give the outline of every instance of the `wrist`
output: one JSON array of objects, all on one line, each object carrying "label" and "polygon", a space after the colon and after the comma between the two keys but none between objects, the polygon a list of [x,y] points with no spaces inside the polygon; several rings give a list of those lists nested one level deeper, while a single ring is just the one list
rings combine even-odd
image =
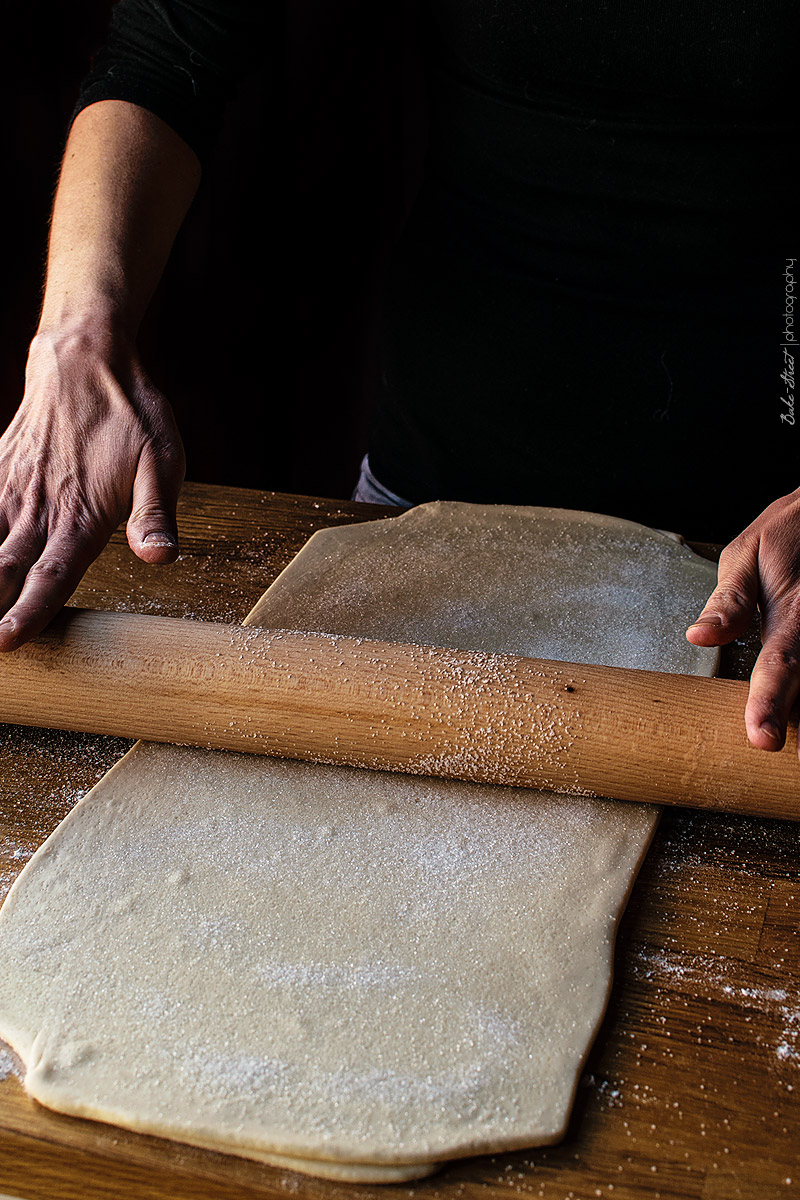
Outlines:
[{"label": "wrist", "polygon": [[99,339],[104,337],[116,341],[134,341],[137,333],[138,322],[133,319],[129,307],[116,291],[94,290],[80,294],[75,288],[55,295],[46,289],[36,335],[44,333],[66,333],[70,331]]},{"label": "wrist", "polygon": [[93,304],[72,310],[66,306],[60,311],[43,311],[36,333],[31,343],[31,355],[45,349],[58,352],[84,354],[90,357],[100,357],[109,361],[122,357],[128,361],[135,357],[135,330],[114,305]]}]

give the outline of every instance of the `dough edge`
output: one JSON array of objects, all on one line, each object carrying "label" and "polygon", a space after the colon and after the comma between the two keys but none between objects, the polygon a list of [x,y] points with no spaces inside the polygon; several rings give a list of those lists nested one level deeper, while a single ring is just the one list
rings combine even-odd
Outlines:
[{"label": "dough edge", "polygon": [[[124,1127],[218,1152],[230,1153],[319,1177],[348,1182],[379,1183],[399,1182],[423,1177],[433,1172],[444,1160],[485,1153],[499,1153],[554,1143],[562,1137],[568,1123],[581,1072],[606,1013],[613,985],[613,966],[615,946],[620,920],[637,875],[648,850],[657,824],[656,817],[615,915],[610,950],[612,969],[608,974],[606,993],[600,1013],[588,1040],[583,1058],[574,1075],[571,1099],[562,1126],[535,1142],[529,1137],[504,1142],[495,1136],[489,1143],[464,1144],[433,1160],[428,1156],[392,1161],[391,1153],[369,1162],[306,1157],[281,1153],[279,1149],[267,1151],[255,1146],[237,1146],[228,1141],[223,1144],[214,1141],[213,1136],[188,1139],[185,1135],[175,1137],[164,1127],[148,1128],[126,1121]],[[109,1120],[108,1112],[94,1112],[85,1106],[68,1107],[62,1102],[56,1111],[107,1123],[119,1124]],[[27,1065],[33,1045],[30,1038],[20,1034],[18,1038],[8,1030],[8,1041]],[[41,856],[51,852],[58,828],[40,847],[27,865],[25,871]],[[255,624],[259,619],[259,610],[273,585],[256,604],[242,624]],[[47,1089],[25,1089],[40,1103],[48,1107]],[[116,771],[143,745],[139,741],[103,778]],[[408,514],[367,523],[372,526],[394,523],[412,515],[412,509]],[[602,524],[618,524],[617,519],[588,514]],[[331,534],[333,530],[324,529],[313,535],[306,544]],[[20,881],[21,874],[5,901],[9,905]],[[88,802],[95,789],[93,788],[73,811]],[[565,515],[576,515],[570,510],[543,510],[554,514],[563,511]],[[508,511],[511,506],[496,506],[497,511]],[[622,522],[637,529],[636,522]],[[27,1043],[28,1055],[23,1048],[23,1043]],[[671,535],[662,533],[665,539]]]}]

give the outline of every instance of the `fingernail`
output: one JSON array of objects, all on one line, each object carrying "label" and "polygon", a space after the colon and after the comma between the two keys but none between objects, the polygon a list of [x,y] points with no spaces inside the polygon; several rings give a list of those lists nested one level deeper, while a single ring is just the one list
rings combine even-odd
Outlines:
[{"label": "fingernail", "polygon": [[717,614],[706,614],[695,621],[691,627],[704,625],[717,627],[723,625],[723,618]]},{"label": "fingernail", "polygon": [[154,532],[147,535],[143,540],[143,545],[158,547],[174,547],[176,543],[174,539],[168,534],[160,532]]},{"label": "fingernail", "polygon": [[768,720],[761,723],[760,727],[760,731],[779,740],[782,736],[781,731],[773,721]]},{"label": "fingernail", "polygon": [[0,622],[0,633],[12,633],[16,630],[16,625],[13,619],[9,617],[4,617]]}]

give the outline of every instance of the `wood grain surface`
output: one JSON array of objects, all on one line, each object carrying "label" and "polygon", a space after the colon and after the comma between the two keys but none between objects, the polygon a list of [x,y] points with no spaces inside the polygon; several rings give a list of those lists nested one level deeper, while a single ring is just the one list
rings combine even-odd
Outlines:
[{"label": "wood grain surface", "polygon": [[748,742],[745,730],[746,681],[540,659],[508,654],[382,641],[296,629],[270,628],[68,607],[33,641],[0,658],[0,721],[388,771],[402,771],[486,783],[759,816],[799,820],[797,726],[792,722],[783,749],[765,756]]},{"label": "wood grain surface", "polygon": [[[769,1200],[800,1194],[800,891],[797,825],[762,819],[704,814],[676,808],[665,812],[619,929],[615,981],[607,1015],[584,1070],[567,1136],[558,1147],[454,1162],[428,1181],[388,1187],[331,1183],[53,1113],[28,1100],[7,1061],[0,1060],[0,1192],[30,1200],[259,1200],[290,1195],[304,1200],[397,1199],[438,1200],[516,1195],[553,1200]],[[388,515],[391,509],[187,484],[181,503],[182,554],[169,568],[147,567],[129,553],[121,530],[82,582],[72,602],[85,607],[238,622],[315,528]],[[0,896],[35,848],[128,746],[122,739],[0,726]],[[756,646],[754,633],[724,654],[722,674],[744,678]]]}]

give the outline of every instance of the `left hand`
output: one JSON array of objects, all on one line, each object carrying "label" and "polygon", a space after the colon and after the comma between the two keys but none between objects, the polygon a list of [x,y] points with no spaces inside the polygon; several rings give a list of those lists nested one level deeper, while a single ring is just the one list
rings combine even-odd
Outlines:
[{"label": "left hand", "polygon": [[721,551],[717,585],[696,622],[687,630],[687,640],[698,646],[725,645],[746,632],[758,608],[761,616],[762,648],[752,672],[745,718],[748,738],[754,747],[775,752],[784,746],[789,715],[800,691],[800,489],[773,502],[737,537]]}]

